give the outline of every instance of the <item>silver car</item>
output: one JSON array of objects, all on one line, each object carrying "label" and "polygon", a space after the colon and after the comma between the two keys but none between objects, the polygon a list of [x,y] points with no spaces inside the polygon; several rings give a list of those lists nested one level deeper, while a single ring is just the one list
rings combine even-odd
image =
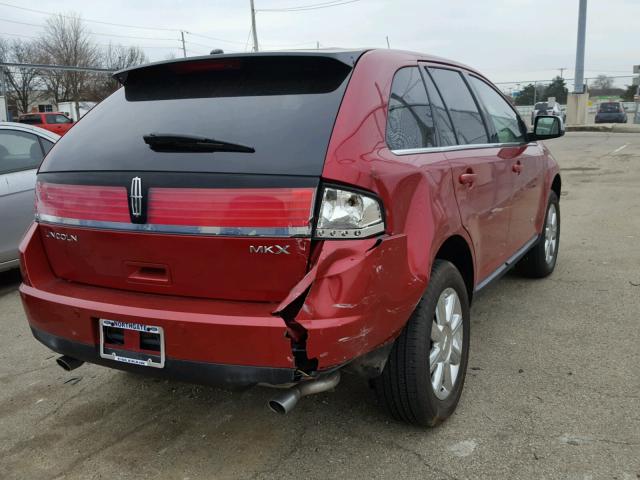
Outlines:
[{"label": "silver car", "polygon": [[534,106],[534,108],[531,114],[531,124],[534,125],[535,119],[538,115],[552,115],[557,117],[562,118],[563,123],[566,122],[566,112],[563,111],[560,105],[556,102],[537,102]]},{"label": "silver car", "polygon": [[5,271],[18,266],[18,244],[34,218],[34,193],[37,170],[44,157],[53,146],[60,136],[52,132],[36,127],[21,123],[1,122],[0,127],[0,271]]}]

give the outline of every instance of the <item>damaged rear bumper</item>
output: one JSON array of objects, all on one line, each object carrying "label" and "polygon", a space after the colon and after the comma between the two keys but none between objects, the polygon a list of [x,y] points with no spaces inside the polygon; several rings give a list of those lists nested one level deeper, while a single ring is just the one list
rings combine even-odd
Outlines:
[{"label": "damaged rear bumper", "polygon": [[35,338],[50,349],[62,355],[66,355],[76,359],[125,371],[188,382],[209,385],[218,385],[242,387],[251,386],[257,384],[266,384],[275,385],[293,383],[296,378],[296,370],[289,368],[278,368],[223,364],[167,358],[163,369],[149,368],[131,364],[112,361],[100,357],[98,349],[96,345],[87,344],[52,335],[32,327],[32,332]]},{"label": "damaged rear bumper", "polygon": [[[22,246],[23,270],[30,284],[23,283],[20,288],[21,298],[31,327],[36,338],[53,350],[85,361],[122,369],[131,369],[151,374],[161,374],[189,381],[244,385],[254,383],[288,383],[304,374],[321,373],[344,365],[388,344],[399,334],[420,296],[423,282],[411,275],[407,262],[406,238],[402,236],[350,241],[325,241],[312,268],[280,305],[256,302],[233,302],[138,293],[103,288],[63,281],[53,276],[42,250],[41,240],[35,227],[29,233]],[[165,369],[135,368],[99,357],[99,319],[105,319],[159,326],[164,330],[167,361]],[[309,363],[301,365],[299,359],[304,357]]]}]

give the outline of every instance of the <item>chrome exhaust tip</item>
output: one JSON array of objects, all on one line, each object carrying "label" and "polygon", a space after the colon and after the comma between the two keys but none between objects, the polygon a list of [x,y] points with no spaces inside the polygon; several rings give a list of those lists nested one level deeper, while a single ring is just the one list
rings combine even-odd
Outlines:
[{"label": "chrome exhaust tip", "polygon": [[294,409],[298,402],[301,397],[300,392],[296,387],[292,387],[271,399],[268,403],[270,409],[274,412],[279,414],[284,415],[290,412]]},{"label": "chrome exhaust tip", "polygon": [[64,355],[56,359],[57,364],[66,371],[71,371],[83,365],[84,362],[69,356]]},{"label": "chrome exhaust tip", "polygon": [[336,371],[332,373],[318,378],[314,380],[304,381],[282,392],[271,399],[268,403],[270,409],[276,413],[283,415],[291,412],[295,407],[300,399],[306,396],[323,392],[335,388],[338,384],[340,380],[340,372]]}]

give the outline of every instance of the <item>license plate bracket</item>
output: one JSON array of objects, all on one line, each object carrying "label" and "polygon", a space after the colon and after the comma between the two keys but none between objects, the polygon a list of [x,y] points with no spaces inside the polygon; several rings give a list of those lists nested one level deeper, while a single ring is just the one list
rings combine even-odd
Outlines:
[{"label": "license plate bracket", "polygon": [[163,327],[105,319],[99,319],[100,345],[100,356],[106,359],[136,365],[155,368],[164,368],[165,360],[165,351],[164,332]]}]

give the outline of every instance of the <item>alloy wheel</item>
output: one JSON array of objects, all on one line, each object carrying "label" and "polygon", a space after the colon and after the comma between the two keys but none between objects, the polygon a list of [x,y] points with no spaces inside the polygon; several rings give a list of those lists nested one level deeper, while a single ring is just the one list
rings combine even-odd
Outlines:
[{"label": "alloy wheel", "polygon": [[546,261],[549,265],[553,263],[557,246],[558,221],[557,210],[555,204],[550,204],[547,214],[547,218],[545,227],[544,248]]},{"label": "alloy wheel", "polygon": [[431,382],[434,393],[438,399],[443,400],[447,398],[453,390],[459,373],[462,356],[463,340],[463,322],[461,302],[456,291],[452,288],[446,288],[441,294],[436,305],[435,314],[432,322],[430,355],[429,357]]}]

